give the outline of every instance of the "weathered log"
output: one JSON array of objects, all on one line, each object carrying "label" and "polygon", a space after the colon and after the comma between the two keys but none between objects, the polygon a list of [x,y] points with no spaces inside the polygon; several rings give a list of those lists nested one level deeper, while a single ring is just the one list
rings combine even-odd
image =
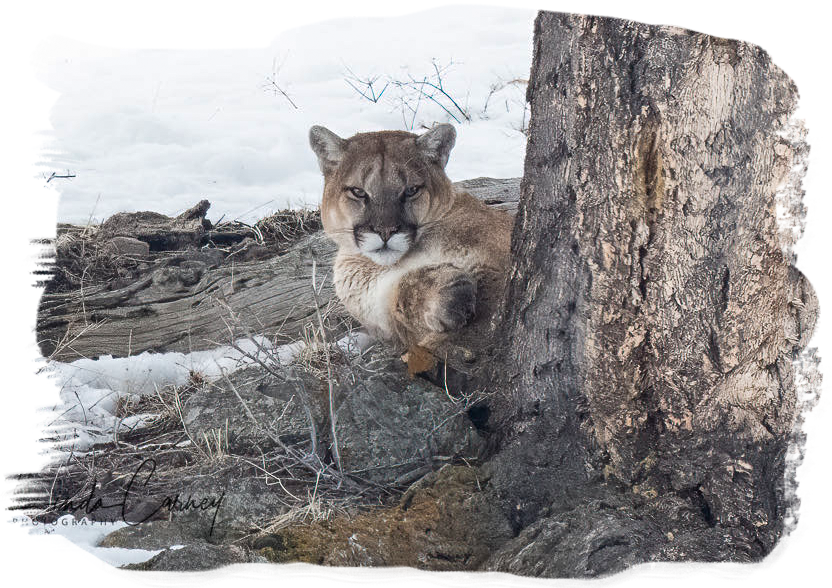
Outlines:
[{"label": "weathered log", "polygon": [[211,204],[206,200],[202,200],[198,204],[173,218],[155,212],[123,213],[115,214],[102,223],[99,230],[99,238],[106,239],[125,237],[137,239],[148,244],[151,250],[176,250],[188,247],[199,247],[204,233],[210,225],[204,218]]},{"label": "weathered log", "polygon": [[[38,319],[38,339],[43,353],[61,361],[106,355],[123,357],[149,350],[162,351],[194,351],[228,343],[235,337],[244,337],[246,329],[279,341],[298,340],[304,325],[312,320],[315,308],[312,290],[312,261],[317,262],[319,280],[323,281],[334,257],[334,250],[322,232],[302,240],[282,256],[262,261],[211,267],[204,259],[189,259],[187,255],[167,263],[123,288],[89,293],[81,291],[68,294],[44,295]],[[327,280],[321,292],[321,299],[327,301],[332,298],[331,281]]]},{"label": "weathered log", "polygon": [[[148,243],[151,250],[191,248],[150,267],[148,271],[127,285],[113,289],[106,285],[64,293],[43,294],[38,315],[37,336],[43,355],[63,361],[103,355],[124,356],[148,351],[194,351],[229,342],[233,335],[242,336],[246,329],[283,343],[300,339],[306,326],[315,321],[315,299],[312,292],[312,269],[315,264],[320,303],[325,306],[334,298],[330,273],[335,251],[334,245],[320,232],[304,237],[279,256],[242,263],[226,258],[217,249],[195,250],[206,234],[204,217],[208,204],[204,202],[173,219],[154,213],[117,214],[104,222],[99,229],[99,239],[130,237]],[[479,178],[456,183],[457,189],[466,190],[495,207],[514,211],[519,195],[519,179]]]}]

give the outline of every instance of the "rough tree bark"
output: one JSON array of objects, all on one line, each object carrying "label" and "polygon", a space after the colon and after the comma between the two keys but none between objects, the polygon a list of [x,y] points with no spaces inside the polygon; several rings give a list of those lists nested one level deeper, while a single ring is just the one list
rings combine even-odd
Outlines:
[{"label": "rough tree bark", "polygon": [[[794,362],[808,343],[816,319],[817,302],[809,283],[796,268],[777,220],[778,190],[805,149],[800,137],[785,137],[798,95],[792,82],[759,47],[682,30],[606,18],[540,13],[535,25],[535,50],[528,95],[532,113],[524,179],[513,243],[514,265],[498,343],[507,361],[493,373],[502,397],[494,410],[507,445],[496,459],[497,485],[522,534],[491,559],[493,568],[548,575],[584,575],[650,559],[755,559],[769,552],[783,532],[789,501],[785,458],[799,413]],[[599,485],[598,472],[606,481],[602,495],[638,512],[649,522],[595,516],[598,536],[607,538],[580,563],[572,552],[571,569],[554,555],[565,552],[559,516],[540,517],[546,508],[568,506],[569,489]],[[680,531],[679,513],[685,511],[703,524],[695,533]]]}]

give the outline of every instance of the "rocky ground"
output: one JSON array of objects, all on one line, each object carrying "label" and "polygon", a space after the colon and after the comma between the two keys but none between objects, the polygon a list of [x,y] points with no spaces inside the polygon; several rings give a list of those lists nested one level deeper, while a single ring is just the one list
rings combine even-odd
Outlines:
[{"label": "rocky ground", "polygon": [[[52,505],[40,518],[49,519],[68,513],[97,520],[123,520],[137,524],[116,530],[103,539],[101,546],[164,551],[145,563],[131,565],[144,569],[200,569],[244,561],[322,561],[313,547],[318,538],[277,540],[280,530],[320,523],[361,521],[369,513],[402,506],[402,496],[414,496],[413,483],[436,471],[454,471],[454,483],[469,488],[475,483],[476,466],[484,448],[484,436],[468,415],[482,405],[483,398],[457,396],[423,378],[410,376],[402,359],[377,344],[356,355],[331,344],[328,369],[322,353],[303,353],[291,366],[265,362],[241,369],[212,382],[194,373],[186,386],[171,387],[123,404],[120,416],[145,415],[144,425],[119,434],[116,442],[99,444],[83,455],[72,455],[42,475],[41,484],[52,483]],[[405,555],[391,557],[391,561],[405,561]],[[445,524],[430,512],[436,526]]]},{"label": "rocky ground", "polygon": [[[124,520],[131,524],[104,537],[101,546],[164,551],[145,563],[130,565],[144,569],[200,569],[244,561],[348,562],[322,553],[325,527],[349,539],[353,523],[381,530],[375,516],[383,516],[388,533],[405,532],[395,519],[421,517],[425,523],[406,532],[428,551],[419,556],[407,540],[397,554],[395,537],[378,561],[424,565],[429,559],[443,569],[469,568],[485,558],[493,541],[508,539],[505,527],[469,554],[466,492],[481,486],[477,467],[485,451],[488,432],[488,398],[480,392],[461,394],[441,364],[429,374],[414,375],[398,354],[363,339],[359,350],[334,343],[345,334],[355,343],[355,326],[326,289],[308,302],[295,337],[301,351],[290,364],[264,348],[255,362],[216,380],[194,371],[186,384],[120,400],[116,416],[124,422],[141,422],[140,427],[121,427],[111,442],[95,444],[88,452],[64,454],[51,468],[34,476],[34,488],[48,491],[49,503],[37,505],[42,519],[54,519],[66,513],[95,520]],[[38,332],[51,328],[47,310],[81,300],[84,323],[101,310],[113,313],[104,320],[111,323],[134,315],[125,301],[138,293],[137,307],[183,296],[184,292],[227,272],[232,291],[247,287],[246,266],[255,273],[279,259],[272,272],[289,276],[306,291],[309,278],[298,274],[287,251],[308,255],[304,242],[321,239],[318,211],[282,211],[249,225],[235,221],[211,223],[204,218],[210,203],[201,202],[175,218],[147,212],[117,214],[96,226],[59,225],[55,261],[43,267],[45,295]],[[459,183],[491,206],[514,211],[519,193],[519,180],[482,179]],[[70,343],[44,349],[45,355],[95,355],[94,350],[83,351],[90,332],[82,328]],[[149,316],[114,330],[130,329],[134,354],[141,329],[152,332],[154,320]],[[222,316],[240,336],[258,328],[230,310]],[[449,490],[449,513],[419,497],[435,498]],[[302,539],[298,531],[282,536],[284,529],[308,529],[313,534]],[[96,294],[107,299],[94,311]],[[445,545],[449,529],[455,529],[451,544]],[[448,515],[460,523],[448,526]]]}]

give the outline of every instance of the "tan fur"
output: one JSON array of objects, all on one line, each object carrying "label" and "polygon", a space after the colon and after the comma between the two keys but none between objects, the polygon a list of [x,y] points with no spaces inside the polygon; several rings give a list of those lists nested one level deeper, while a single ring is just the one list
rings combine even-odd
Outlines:
[{"label": "tan fur", "polygon": [[[489,320],[501,295],[508,264],[513,218],[505,212],[493,210],[469,194],[455,191],[443,169],[456,135],[451,125],[440,125],[420,136],[396,131],[362,133],[345,140],[318,126],[310,130],[310,141],[326,178],[321,211],[325,231],[339,246],[334,268],[335,291],[349,312],[359,320],[371,334],[406,348],[416,345],[434,349],[472,321]],[[421,187],[413,197],[406,190],[410,187]]]}]

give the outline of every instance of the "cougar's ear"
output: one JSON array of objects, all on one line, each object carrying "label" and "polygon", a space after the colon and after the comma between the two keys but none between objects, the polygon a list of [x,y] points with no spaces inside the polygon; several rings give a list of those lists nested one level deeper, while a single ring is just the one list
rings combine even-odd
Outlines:
[{"label": "cougar's ear", "polygon": [[315,125],[311,127],[309,133],[309,138],[310,146],[317,156],[320,169],[324,174],[328,174],[334,170],[340,162],[343,156],[345,140],[341,138],[331,131],[324,127]]},{"label": "cougar's ear", "polygon": [[416,140],[417,145],[428,158],[437,163],[444,168],[449,158],[449,154],[455,143],[456,135],[455,128],[449,124],[439,124],[434,127],[420,136]]}]

